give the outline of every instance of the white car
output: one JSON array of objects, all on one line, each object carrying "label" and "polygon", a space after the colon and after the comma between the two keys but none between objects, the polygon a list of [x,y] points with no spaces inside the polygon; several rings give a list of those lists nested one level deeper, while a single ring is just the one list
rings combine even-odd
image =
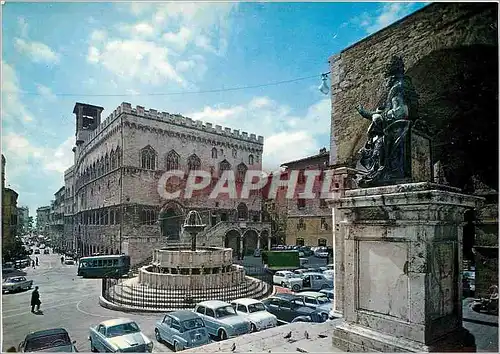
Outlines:
[{"label": "white car", "polygon": [[257,300],[253,299],[245,298],[240,298],[242,299],[232,300],[231,304],[238,314],[244,317],[251,322],[251,332],[255,332],[270,328],[277,326],[277,317],[267,311],[263,303]]},{"label": "white car", "polygon": [[284,286],[286,278],[287,279],[296,276],[292,271],[277,271],[273,276],[273,282],[275,285],[279,285]]},{"label": "white car", "polygon": [[324,272],[323,270],[323,275],[327,278],[334,279],[334,274],[335,274],[334,270],[325,270]]},{"label": "white car", "polygon": [[322,273],[310,273],[306,272],[302,274],[300,278],[290,278],[285,280],[285,286],[295,292],[303,290],[319,290],[323,289],[334,288],[333,279],[326,278]]},{"label": "white car", "polygon": [[329,254],[327,249],[325,248],[327,247],[320,247],[314,251],[314,256],[318,258],[328,258]]},{"label": "white car", "polygon": [[33,284],[33,280],[28,280],[23,276],[19,276],[17,277],[11,277],[4,279],[3,283],[2,284],[2,293],[8,292],[12,292],[31,289]]}]

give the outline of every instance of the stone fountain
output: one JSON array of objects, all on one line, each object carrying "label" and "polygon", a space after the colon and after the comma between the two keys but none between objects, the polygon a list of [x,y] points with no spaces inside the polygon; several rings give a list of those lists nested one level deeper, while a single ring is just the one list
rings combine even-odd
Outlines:
[{"label": "stone fountain", "polygon": [[184,232],[191,234],[191,244],[178,244],[154,250],[152,263],[139,269],[138,277],[127,280],[120,284],[115,285],[115,289],[108,294],[108,301],[119,304],[131,310],[135,309],[139,311],[149,310],[158,311],[166,311],[191,308],[197,303],[206,300],[216,299],[226,301],[230,301],[240,297],[262,298],[268,295],[272,290],[272,285],[252,277],[246,275],[244,267],[232,263],[233,259],[231,248],[208,247],[196,247],[196,235],[205,228],[198,211],[190,211],[185,220],[183,227]]}]

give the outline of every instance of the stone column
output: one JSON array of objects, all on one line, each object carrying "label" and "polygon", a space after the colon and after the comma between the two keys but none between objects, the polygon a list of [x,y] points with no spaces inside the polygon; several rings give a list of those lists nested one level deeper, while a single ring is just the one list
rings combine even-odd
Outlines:
[{"label": "stone column", "polygon": [[343,306],[344,322],[333,330],[333,346],[345,351],[415,352],[475,350],[474,338],[462,327],[462,283],[461,278],[462,256],[462,230],[464,213],[468,209],[477,207],[481,202],[482,198],[461,194],[459,189],[423,182],[381,187],[348,190],[334,204],[340,214],[339,232],[344,244],[344,258],[345,272],[343,282],[344,299]]},{"label": "stone column", "polygon": [[267,241],[268,249],[270,252],[271,248],[271,236],[269,233]]},{"label": "stone column", "polygon": [[261,247],[261,236],[259,235],[257,239],[257,249],[260,249]]},{"label": "stone column", "polygon": [[243,237],[242,235],[239,240],[240,245],[239,256],[240,259],[243,259],[244,246],[244,242]]},{"label": "stone column", "polygon": [[345,191],[355,187],[356,170],[348,167],[338,167],[333,169],[333,171],[329,171],[332,175],[332,185],[330,186],[331,194],[330,206],[332,207],[332,229],[333,261],[335,274],[334,279],[334,292],[333,309],[334,315],[340,317],[342,316],[344,296],[343,282],[344,272],[344,244],[342,236],[339,230],[340,212],[333,202],[344,196]]}]

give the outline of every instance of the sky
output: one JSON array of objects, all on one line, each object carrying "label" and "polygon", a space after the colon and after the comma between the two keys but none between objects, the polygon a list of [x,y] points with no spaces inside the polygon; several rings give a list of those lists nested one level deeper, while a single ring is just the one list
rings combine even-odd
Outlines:
[{"label": "sky", "polygon": [[[55,192],[64,185],[64,171],[73,164],[72,148],[75,143],[75,118],[72,112],[76,101],[104,107],[103,120],[122,102],[168,112],[264,136],[263,168],[268,171],[276,170],[282,163],[317,153],[321,147],[329,148],[331,98],[317,91],[322,73],[329,71],[328,58],[376,31],[423,7],[427,3],[338,3],[221,2],[107,3],[5,3],[2,8],[2,152],[6,159],[6,186],[19,192],[18,205],[27,205],[33,217],[37,207],[50,204]],[[251,86],[259,87],[208,93],[199,92]],[[265,85],[283,81],[292,81],[274,85]]]}]

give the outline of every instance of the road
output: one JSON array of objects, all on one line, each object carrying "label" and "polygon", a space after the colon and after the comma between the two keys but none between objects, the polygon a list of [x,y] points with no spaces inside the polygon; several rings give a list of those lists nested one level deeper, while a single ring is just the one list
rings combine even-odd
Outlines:
[{"label": "road", "polygon": [[98,302],[100,290],[100,280],[90,279],[82,279],[76,276],[76,266],[69,266],[60,264],[60,255],[48,254],[50,255],[37,255],[41,264],[36,269],[30,268],[25,268],[26,277],[33,280],[35,285],[39,286],[42,314],[32,314],[30,306],[31,290],[2,296],[3,342],[2,353],[12,346],[17,347],[29,332],[56,327],[63,327],[68,331],[72,340],[76,340],[77,350],[90,353],[90,348],[88,338],[90,325],[95,325],[104,320],[123,317],[133,319],[138,323],[142,330],[154,343],[153,352],[167,352],[171,351],[168,347],[157,342],[154,338],[154,323],[161,318],[161,314],[136,314],[114,311],[102,308]]}]

